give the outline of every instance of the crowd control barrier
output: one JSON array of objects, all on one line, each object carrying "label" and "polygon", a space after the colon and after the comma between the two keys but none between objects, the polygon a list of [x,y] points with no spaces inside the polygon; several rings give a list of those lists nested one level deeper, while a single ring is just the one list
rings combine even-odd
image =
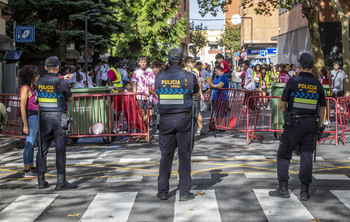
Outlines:
[{"label": "crowd control barrier", "polygon": [[[262,92],[258,91],[254,91],[233,89],[219,89],[215,99],[212,104],[213,104],[211,116],[208,129],[208,132],[215,130],[227,130],[230,134],[230,130],[234,131],[245,132],[247,131],[247,126],[255,128],[254,127],[257,122],[257,119],[259,115],[259,110],[256,108],[259,102],[258,100],[250,100],[248,103],[248,99],[252,96],[262,96]],[[248,119],[246,113],[248,112],[250,114]]]},{"label": "crowd control barrier", "polygon": [[[148,96],[142,93],[107,93],[105,94],[93,94],[73,95],[73,101],[68,108],[68,114],[72,119],[71,133],[69,137],[73,139],[88,137],[103,137],[105,142],[109,142],[116,137],[129,137],[134,138],[138,141],[143,138],[150,144],[150,115],[149,111],[150,107]],[[140,95],[147,101],[146,110],[142,110],[137,99]]]},{"label": "crowd control barrier", "polygon": [[[71,129],[69,134],[69,138],[76,142],[79,138],[94,137],[103,137],[104,142],[110,142],[117,137],[128,137],[137,141],[144,139],[149,143],[151,142],[150,137],[150,111],[149,113],[150,106],[148,96],[142,93],[106,93],[104,94],[91,94],[73,95],[73,101],[68,103],[68,107],[67,112],[71,120]],[[0,94],[0,129],[2,129],[0,136],[21,137],[26,137],[23,133],[23,125],[20,108],[21,104],[19,95],[5,94]],[[136,98],[141,95],[146,101],[146,111],[142,110]]]},{"label": "crowd control barrier", "polygon": [[350,130],[350,98],[349,96],[347,97],[339,97],[337,100],[337,110],[338,112],[341,129],[342,131],[341,140],[346,146],[346,142],[345,133],[348,133]]},{"label": "crowd control barrier", "polygon": [[23,133],[22,126],[21,109],[21,105],[20,96],[15,94],[0,94],[0,121],[1,125],[0,127],[2,136],[6,136],[24,138],[25,136]]}]

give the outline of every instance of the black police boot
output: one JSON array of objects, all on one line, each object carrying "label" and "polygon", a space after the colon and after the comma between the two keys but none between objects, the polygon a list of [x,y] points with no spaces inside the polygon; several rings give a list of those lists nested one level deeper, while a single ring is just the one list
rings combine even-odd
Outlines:
[{"label": "black police boot", "polygon": [[168,200],[168,193],[157,193],[156,195],[158,199],[163,200]]},{"label": "black police boot", "polygon": [[57,177],[57,181],[55,190],[57,191],[71,189],[75,189],[78,187],[75,185],[71,184],[67,181],[66,180],[66,175],[64,174],[58,174]]},{"label": "black police boot", "polygon": [[300,196],[300,200],[303,201],[307,201],[310,197],[308,190],[309,190],[309,185],[303,184],[301,184]]},{"label": "black police boot", "polygon": [[195,199],[195,195],[192,193],[187,193],[189,194],[181,195],[180,196],[179,201],[183,202],[186,201]]},{"label": "black police boot", "polygon": [[49,184],[46,180],[45,182],[45,178],[44,173],[38,173],[38,187],[39,189],[43,189],[49,187]]},{"label": "black police boot", "polygon": [[288,182],[279,182],[279,186],[276,190],[272,191],[269,192],[269,196],[274,197],[288,198],[290,197],[288,189]]}]

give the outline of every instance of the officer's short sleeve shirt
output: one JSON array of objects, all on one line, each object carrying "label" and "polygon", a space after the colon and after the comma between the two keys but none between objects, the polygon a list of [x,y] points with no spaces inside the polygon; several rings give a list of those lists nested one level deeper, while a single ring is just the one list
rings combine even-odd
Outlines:
[{"label": "officer's short sleeve shirt", "polygon": [[[294,85],[293,78],[289,79],[283,91],[283,93],[281,99],[284,102],[288,102],[290,98],[290,95],[293,90]],[[318,101],[321,107],[325,107],[326,105],[326,99],[324,90],[322,85],[318,80],[317,82],[317,92],[319,95],[319,99]]]}]

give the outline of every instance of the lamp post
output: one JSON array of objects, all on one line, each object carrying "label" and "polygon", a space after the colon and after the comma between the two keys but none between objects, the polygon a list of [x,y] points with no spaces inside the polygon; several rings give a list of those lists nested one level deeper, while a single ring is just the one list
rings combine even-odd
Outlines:
[{"label": "lamp post", "polygon": [[87,52],[87,40],[88,24],[88,15],[91,13],[95,13],[101,11],[98,9],[92,9],[85,12],[85,69],[84,69],[86,74],[88,70],[88,66],[87,57],[88,59]]},{"label": "lamp post", "polygon": [[187,47],[187,54],[189,57],[190,50],[189,52],[189,47],[195,45],[193,43],[189,43]]}]

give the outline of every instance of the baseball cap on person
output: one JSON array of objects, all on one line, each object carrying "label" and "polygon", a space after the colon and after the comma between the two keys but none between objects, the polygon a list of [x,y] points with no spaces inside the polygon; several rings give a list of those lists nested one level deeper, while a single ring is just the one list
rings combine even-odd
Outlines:
[{"label": "baseball cap on person", "polygon": [[304,68],[313,68],[314,66],[314,59],[312,55],[308,53],[303,53],[300,57],[298,61],[300,65]]},{"label": "baseball cap on person", "polygon": [[48,58],[45,60],[45,66],[55,67],[60,65],[60,62],[58,57],[56,56],[52,56]]},{"label": "baseball cap on person", "polygon": [[177,48],[172,48],[174,49],[170,49],[168,55],[169,60],[173,62],[178,62],[182,60],[183,56],[183,55],[181,50]]}]

